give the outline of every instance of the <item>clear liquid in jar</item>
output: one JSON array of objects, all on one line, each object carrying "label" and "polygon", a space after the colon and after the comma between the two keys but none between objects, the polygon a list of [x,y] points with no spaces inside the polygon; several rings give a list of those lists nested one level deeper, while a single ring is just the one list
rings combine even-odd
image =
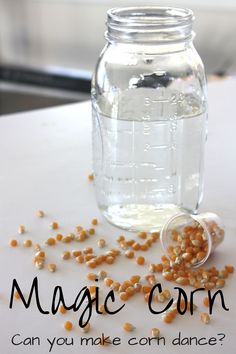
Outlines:
[{"label": "clear liquid in jar", "polygon": [[100,209],[109,222],[122,228],[134,231],[143,230],[150,231],[159,229],[168,218],[177,213],[184,210],[192,213],[197,210],[202,194],[202,179],[203,151],[205,139],[205,128],[206,114],[195,108],[184,107],[171,117],[165,115],[165,109],[159,117],[144,115],[131,119],[130,114],[122,115],[119,119],[100,113],[93,105],[93,165],[95,181],[96,198]]}]

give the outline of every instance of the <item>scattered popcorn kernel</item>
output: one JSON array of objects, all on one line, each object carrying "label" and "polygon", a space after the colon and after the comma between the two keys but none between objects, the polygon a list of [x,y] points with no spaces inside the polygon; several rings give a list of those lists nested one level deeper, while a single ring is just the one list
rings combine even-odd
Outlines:
[{"label": "scattered popcorn kernel", "polygon": [[147,233],[143,231],[138,233],[138,237],[142,239],[146,239],[147,237]]},{"label": "scattered popcorn kernel", "polygon": [[125,301],[127,301],[129,299],[129,295],[125,292],[127,291],[122,291],[124,292],[120,292],[119,295],[120,300]]},{"label": "scattered popcorn kernel", "polygon": [[112,283],[110,287],[111,287],[111,289],[115,291],[119,291],[120,285],[120,283],[116,281]]},{"label": "scattered popcorn kernel", "polygon": [[21,224],[20,224],[18,228],[18,233],[20,234],[24,234],[26,231],[25,225]]},{"label": "scattered popcorn kernel", "polygon": [[84,261],[84,257],[85,256],[81,255],[75,258],[76,262],[82,264],[80,263],[84,263],[85,259]]},{"label": "scattered popcorn kernel", "polygon": [[87,177],[89,181],[93,181],[94,179],[94,175],[93,174],[89,174],[88,177]]},{"label": "scattered popcorn kernel", "polygon": [[118,235],[117,242],[119,243],[123,241],[125,241],[125,236],[121,235],[119,237]]},{"label": "scattered popcorn kernel", "polygon": [[142,256],[138,256],[136,259],[136,263],[139,265],[144,265],[145,261],[145,258]]},{"label": "scattered popcorn kernel", "polygon": [[209,298],[208,297],[204,297],[203,302],[203,304],[207,307],[209,307]]},{"label": "scattered popcorn kernel", "polygon": [[223,288],[225,285],[225,279],[218,279],[215,284],[215,288],[218,289]]},{"label": "scattered popcorn kernel", "polygon": [[160,336],[160,330],[157,328],[152,328],[151,332],[151,336],[156,338]]},{"label": "scattered popcorn kernel", "polygon": [[135,290],[134,286],[133,285],[128,287],[127,288],[125,291],[128,296],[129,297],[134,295],[136,291]]},{"label": "scattered popcorn kernel", "polygon": [[20,299],[20,295],[18,291],[17,290],[14,294],[14,298],[18,300]]},{"label": "scattered popcorn kernel", "polygon": [[99,239],[97,243],[99,248],[104,248],[106,245],[106,241],[104,239],[100,239],[100,241]]},{"label": "scattered popcorn kernel", "polygon": [[70,259],[71,255],[72,254],[68,251],[64,251],[61,256],[61,257],[63,260],[67,260]]},{"label": "scattered popcorn kernel", "polygon": [[53,221],[50,225],[51,229],[56,230],[59,228],[59,224],[55,221]]},{"label": "scattered popcorn kernel", "polygon": [[86,247],[83,249],[83,253],[86,255],[87,254],[92,254],[93,252],[93,248],[91,247]]},{"label": "scattered popcorn kernel", "polygon": [[87,239],[87,234],[85,230],[81,230],[77,236],[76,234],[75,240],[81,242],[85,241],[86,237]]},{"label": "scattered popcorn kernel", "polygon": [[35,254],[35,258],[45,258],[45,252],[41,250],[37,251]]},{"label": "scattered popcorn kernel", "polygon": [[137,251],[140,250],[140,245],[141,247],[140,243],[136,242],[135,243],[134,242],[132,246],[133,250]]},{"label": "scattered popcorn kernel", "polygon": [[164,289],[162,293],[164,296],[166,300],[170,299],[171,295],[170,291],[168,289]]},{"label": "scattered popcorn kernel", "polygon": [[201,313],[201,321],[206,324],[208,324],[210,321],[210,315],[209,317],[208,313]]},{"label": "scattered popcorn kernel", "polygon": [[44,266],[44,261],[42,260],[39,260],[35,261],[35,267],[39,269],[42,269]]},{"label": "scattered popcorn kernel", "polygon": [[158,232],[153,232],[152,231],[151,236],[153,242],[157,241],[160,235],[160,233]]},{"label": "scattered popcorn kernel", "polygon": [[78,233],[83,230],[83,227],[81,225],[77,225],[76,227],[75,225],[75,231]]},{"label": "scattered popcorn kernel", "polygon": [[140,275],[132,275],[130,278],[130,282],[133,284],[138,283],[140,280]]},{"label": "scattered popcorn kernel", "polygon": [[60,305],[59,310],[59,311],[61,314],[65,314],[67,311],[63,305]]},{"label": "scattered popcorn kernel", "polygon": [[97,275],[94,273],[88,273],[87,275],[87,279],[93,281],[96,279],[97,279]]},{"label": "scattered popcorn kernel", "polygon": [[55,238],[51,237],[50,237],[45,241],[45,245],[46,244],[49,246],[53,246],[57,243],[56,242]]},{"label": "scattered popcorn kernel", "polygon": [[81,328],[82,332],[86,333],[90,331],[91,325],[90,327],[90,323],[88,323],[83,327]]},{"label": "scattered popcorn kernel", "polygon": [[228,273],[233,273],[234,271],[234,266],[230,265],[226,265],[225,268]]},{"label": "scattered popcorn kernel", "polygon": [[115,260],[116,259],[112,256],[106,256],[105,261],[107,264],[113,264]]},{"label": "scattered popcorn kernel", "polygon": [[149,264],[148,268],[149,272],[154,273],[156,271],[156,267],[155,264]]},{"label": "scattered popcorn kernel", "polygon": [[105,277],[104,280],[104,284],[109,287],[112,285],[113,281],[111,278]]},{"label": "scattered popcorn kernel", "polygon": [[66,235],[68,236],[64,236],[62,239],[62,242],[65,243],[69,243],[73,240],[72,239],[71,235]]},{"label": "scattered popcorn kernel", "polygon": [[98,275],[99,279],[103,279],[107,277],[107,272],[104,270],[100,270],[98,273]]},{"label": "scattered popcorn kernel", "polygon": [[73,325],[71,321],[66,321],[64,324],[64,329],[68,331],[71,331],[73,329]]},{"label": "scattered popcorn kernel", "polygon": [[149,247],[147,244],[141,244],[140,246],[140,250],[143,251],[147,251]]},{"label": "scattered popcorn kernel", "polygon": [[157,263],[159,264],[155,264],[155,271],[158,272],[162,272],[163,270],[163,264],[161,263]]},{"label": "scattered popcorn kernel", "polygon": [[138,282],[136,283],[134,283],[134,288],[136,293],[141,291],[142,287],[142,284]]},{"label": "scattered popcorn kernel", "polygon": [[165,296],[162,292],[161,294],[158,294],[158,301],[162,303],[166,301],[166,297]]},{"label": "scattered popcorn kernel", "polygon": [[91,221],[92,226],[93,225],[97,225],[98,224],[98,220],[95,218],[94,217]]},{"label": "scattered popcorn kernel", "polygon": [[37,242],[34,246],[34,250],[37,252],[41,250],[41,247]]},{"label": "scattered popcorn kernel", "polygon": [[71,239],[72,240],[76,239],[75,238],[75,233],[71,233],[73,232],[69,233],[68,235]]},{"label": "scattered popcorn kernel", "polygon": [[142,291],[144,294],[149,293],[150,293],[151,289],[151,287],[146,285],[143,285],[142,287]]},{"label": "scattered popcorn kernel", "polygon": [[135,253],[133,253],[135,252],[131,250],[127,250],[126,252],[125,250],[125,256],[130,259],[134,258]]},{"label": "scattered popcorn kernel", "polygon": [[79,250],[72,250],[71,253],[72,257],[75,258],[81,255],[83,253]]},{"label": "scattered popcorn kernel", "polygon": [[88,287],[90,294],[94,294],[96,291],[97,286],[95,285],[91,285]]},{"label": "scattered popcorn kernel", "polygon": [[95,260],[96,256],[92,253],[87,253],[89,254],[85,254],[84,257],[85,262],[92,260],[94,260],[95,262],[96,258]]},{"label": "scattered popcorn kernel", "polygon": [[15,239],[13,239],[9,241],[9,245],[12,247],[17,247],[18,245],[18,241]]},{"label": "scattered popcorn kernel", "polygon": [[130,332],[134,330],[135,328],[131,323],[127,322],[125,322],[122,327],[123,327],[124,330]]},{"label": "scattered popcorn kernel", "polygon": [[102,303],[99,307],[99,311],[104,315],[107,313],[105,309],[104,303],[103,305]]},{"label": "scattered popcorn kernel", "polygon": [[32,241],[29,239],[25,240],[24,239],[23,245],[26,247],[31,247],[32,245]]},{"label": "scattered popcorn kernel", "polygon": [[166,313],[162,316],[162,320],[166,323],[168,324],[172,323],[172,322],[174,318],[174,316],[170,313]]},{"label": "scattered popcorn kernel", "polygon": [[144,299],[147,303],[149,301],[150,293],[146,293],[145,295],[144,293]]},{"label": "scattered popcorn kernel", "polygon": [[36,216],[41,218],[45,216],[45,215],[44,211],[39,209],[39,210],[36,211]]},{"label": "scattered popcorn kernel", "polygon": [[51,272],[55,272],[57,268],[56,264],[52,263],[49,263],[48,266],[48,270]]},{"label": "scattered popcorn kernel", "polygon": [[95,259],[92,259],[88,261],[87,260],[86,264],[88,267],[93,269],[97,267],[97,264]]}]

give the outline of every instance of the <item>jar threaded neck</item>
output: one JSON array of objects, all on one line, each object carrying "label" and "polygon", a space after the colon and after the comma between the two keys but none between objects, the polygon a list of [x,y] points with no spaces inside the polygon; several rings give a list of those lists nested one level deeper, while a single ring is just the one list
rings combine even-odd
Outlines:
[{"label": "jar threaded neck", "polygon": [[185,9],[165,7],[146,6],[148,7],[138,7],[114,8],[107,11],[107,31],[105,34],[106,39],[110,42],[141,43],[166,43],[184,41],[192,38],[192,23],[194,19],[193,12],[189,9]]}]

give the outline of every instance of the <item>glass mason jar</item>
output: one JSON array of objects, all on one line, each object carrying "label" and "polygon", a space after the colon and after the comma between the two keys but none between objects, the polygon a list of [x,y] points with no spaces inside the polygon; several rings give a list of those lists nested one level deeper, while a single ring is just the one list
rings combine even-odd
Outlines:
[{"label": "glass mason jar", "polygon": [[150,231],[158,229],[172,215],[182,211],[196,213],[202,198],[204,145],[206,138],[206,84],[203,64],[192,43],[193,36],[192,27],[193,15],[192,10],[162,7],[114,8],[108,11],[107,30],[105,35],[107,43],[98,60],[92,83],[93,145],[93,166],[96,196],[99,208],[108,221],[117,226],[133,231],[142,230]]}]

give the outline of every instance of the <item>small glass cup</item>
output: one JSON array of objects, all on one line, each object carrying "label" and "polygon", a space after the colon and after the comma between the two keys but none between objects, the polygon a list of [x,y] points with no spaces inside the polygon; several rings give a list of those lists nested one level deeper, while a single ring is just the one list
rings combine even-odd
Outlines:
[{"label": "small glass cup", "polygon": [[223,241],[225,232],[224,231],[224,226],[220,218],[216,214],[209,212],[193,215],[186,213],[180,213],[175,215],[166,222],[162,228],[160,237],[162,246],[165,253],[174,264],[183,264],[187,267],[196,268],[204,264],[216,247]]}]

